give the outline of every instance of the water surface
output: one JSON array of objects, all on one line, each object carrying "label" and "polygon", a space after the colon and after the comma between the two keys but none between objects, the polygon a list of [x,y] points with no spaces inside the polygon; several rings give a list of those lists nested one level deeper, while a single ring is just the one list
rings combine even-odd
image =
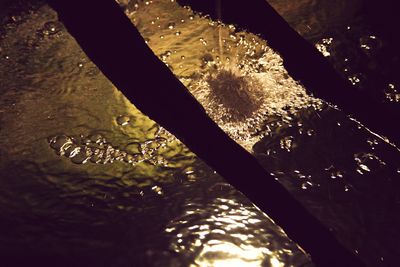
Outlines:
[{"label": "water surface", "polygon": [[[110,83],[84,54],[48,6],[39,4],[26,11],[12,14],[3,25],[0,41],[0,128],[0,181],[1,253],[9,266],[20,266],[20,262],[62,262],[66,265],[129,266],[312,266],[305,253],[285,235],[283,231],[241,194],[208,167],[173,136],[142,114]],[[257,157],[263,166],[328,227],[332,229],[345,246],[356,253],[371,266],[397,266],[400,245],[398,240],[400,157],[398,149],[322,101],[307,94],[306,89],[286,73],[279,55],[270,49],[267,42],[251,34],[198,15],[189,9],[178,6],[173,0],[125,2],[125,11],[153,50],[204,106],[211,117],[234,139]],[[397,63],[386,54],[386,42],[369,29],[358,14],[360,1],[341,4],[325,1],[299,1],[295,4],[270,0],[271,4],[302,34],[316,45],[355,86],[373,92],[384,92],[385,101],[396,104],[398,93],[395,71],[390,66]],[[366,86],[377,80],[381,81],[382,87]]]}]

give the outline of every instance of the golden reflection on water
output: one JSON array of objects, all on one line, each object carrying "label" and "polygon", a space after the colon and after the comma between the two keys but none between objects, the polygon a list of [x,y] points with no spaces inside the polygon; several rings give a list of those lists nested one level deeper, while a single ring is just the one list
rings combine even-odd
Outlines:
[{"label": "golden reflection on water", "polygon": [[195,266],[207,267],[205,266],[224,267],[228,266],[237,267],[257,267],[265,265],[265,254],[269,259],[271,267],[280,267],[284,266],[284,263],[279,261],[279,259],[272,254],[267,248],[257,248],[252,246],[240,245],[239,246],[228,242],[217,240],[210,240],[209,242],[205,243],[199,255],[195,260],[195,264],[190,265]]},{"label": "golden reflection on water", "polygon": [[[259,210],[253,205],[249,203],[242,204],[233,199],[219,198],[210,203],[203,204],[200,202],[188,203],[188,207],[183,215],[170,223],[164,231],[174,236],[171,247],[176,253],[193,255],[194,259],[192,266],[284,266],[284,255],[292,255],[298,249],[294,244],[287,240],[282,243],[278,240],[284,240],[285,235],[281,228],[277,227],[265,214],[261,214]],[[269,229],[265,231],[267,224]]]}]

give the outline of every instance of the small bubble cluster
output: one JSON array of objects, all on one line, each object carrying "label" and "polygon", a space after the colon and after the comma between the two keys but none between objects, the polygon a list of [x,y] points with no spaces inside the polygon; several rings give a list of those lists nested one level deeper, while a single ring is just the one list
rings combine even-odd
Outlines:
[{"label": "small bubble cluster", "polygon": [[394,102],[399,103],[400,101],[400,93],[396,87],[393,83],[389,83],[387,86],[387,88],[385,90],[385,95],[386,99],[390,101],[390,102]]},{"label": "small bubble cluster", "polygon": [[360,37],[359,42],[360,47],[367,55],[371,55],[372,52],[376,51],[382,47],[382,41],[374,35],[366,35],[368,36],[364,36]]},{"label": "small bubble cluster", "polygon": [[287,136],[283,138],[280,141],[280,146],[282,150],[289,152],[291,152],[294,146],[293,147],[294,137],[292,136]]},{"label": "small bubble cluster", "polygon": [[44,36],[48,36],[49,37],[55,35],[61,31],[61,26],[60,22],[56,21],[48,21],[50,22],[46,22],[40,30],[39,32]]},{"label": "small bubble cluster", "polygon": [[301,189],[306,190],[310,189],[316,186],[320,186],[320,185],[314,182],[312,178],[312,175],[308,174],[308,175],[305,174],[299,170],[294,170],[293,173],[298,182],[299,182],[300,186]]},{"label": "small bubble cluster", "polygon": [[332,165],[327,168],[325,168],[325,172],[326,170],[329,174],[331,179],[336,179],[345,177],[344,176],[344,172],[340,170],[339,170],[333,165]]},{"label": "small bubble cluster", "polygon": [[323,54],[323,56],[327,57],[331,56],[331,52],[330,54],[329,50],[333,40],[333,38],[323,38],[322,40],[315,44],[316,48]]},{"label": "small bubble cluster", "polygon": [[89,162],[97,164],[108,164],[116,161],[123,162],[133,165],[143,162],[149,163],[153,165],[167,165],[167,160],[157,153],[159,148],[165,145],[165,140],[161,139],[149,140],[139,144],[139,153],[129,153],[114,147],[100,134],[94,134],[86,137],[82,135],[78,137],[74,137],[65,135],[58,135],[49,138],[49,144],[51,148],[55,150],[57,155],[69,158],[74,164],[84,164]]},{"label": "small bubble cluster", "polygon": [[371,172],[371,167],[378,168],[386,165],[386,163],[373,153],[357,153],[355,154],[354,155],[354,159],[357,165],[356,170],[358,173],[362,175],[366,173]]}]

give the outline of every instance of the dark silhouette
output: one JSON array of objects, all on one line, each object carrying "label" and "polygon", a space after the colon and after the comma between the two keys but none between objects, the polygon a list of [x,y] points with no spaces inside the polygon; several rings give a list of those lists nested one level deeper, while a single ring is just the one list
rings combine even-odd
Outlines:
[{"label": "dark silhouette", "polygon": [[174,134],[194,152],[235,187],[242,192],[286,231],[289,236],[307,251],[318,266],[363,266],[359,259],[342,247],[332,234],[261,167],[255,158],[225,134],[206,114],[203,108],[192,96],[189,92],[160,60],[154,55],[137,30],[131,23],[114,0],[89,1],[75,0],[49,0],[50,5],[58,12],[59,18],[87,55],[114,84],[120,90],[144,113]]}]

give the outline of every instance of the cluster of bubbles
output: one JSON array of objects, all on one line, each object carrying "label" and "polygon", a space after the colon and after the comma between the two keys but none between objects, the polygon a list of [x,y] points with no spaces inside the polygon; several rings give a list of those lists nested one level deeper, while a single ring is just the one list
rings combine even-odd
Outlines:
[{"label": "cluster of bubbles", "polygon": [[379,158],[379,157],[372,153],[368,153],[362,152],[364,153],[358,153],[354,154],[354,159],[357,165],[357,169],[356,170],[359,174],[363,174],[369,172],[371,172],[370,166],[379,167],[385,166],[387,164]]},{"label": "cluster of bubbles", "polygon": [[[353,85],[362,90],[366,90],[371,83],[376,88],[369,88],[369,90],[382,97],[383,102],[389,102],[396,103],[400,102],[400,95],[394,75],[396,74],[393,70],[394,68],[391,63],[392,59],[384,55],[391,53],[387,51],[388,47],[380,37],[370,32],[359,34],[357,33],[353,34],[354,28],[347,25],[347,28],[334,38],[332,37],[326,37],[321,39],[315,43],[315,47],[326,57],[330,59],[336,69]],[[376,82],[370,80],[374,76],[381,76],[382,81]],[[385,67],[377,69],[377,65],[381,63],[380,61],[385,62]],[[347,34],[351,34],[351,37],[341,38]],[[371,71],[375,75],[370,75]]]},{"label": "cluster of bubbles", "polygon": [[40,34],[43,36],[52,36],[58,34],[61,30],[61,26],[60,22],[56,21],[47,21],[39,31],[39,35]]},{"label": "cluster of bubbles", "polygon": [[73,163],[80,164],[84,164],[89,162],[97,164],[108,164],[117,161],[126,163],[134,166],[142,162],[146,162],[153,165],[158,165],[167,166],[167,160],[158,153],[159,148],[166,146],[166,140],[161,138],[147,140],[147,141],[138,144],[138,153],[131,153],[119,149],[113,146],[100,134],[92,134],[94,135],[85,136],[81,135],[77,137],[62,135],[53,136],[49,138],[49,144],[52,149],[54,149],[57,155],[69,158]]},{"label": "cluster of bubbles", "polygon": [[320,41],[315,44],[315,46],[323,55],[323,56],[327,57],[331,56],[331,54],[328,50],[329,46],[332,44],[333,38],[329,37],[330,38],[324,38],[320,40]]},{"label": "cluster of bubbles", "polygon": [[293,173],[293,175],[300,184],[300,188],[304,190],[306,190],[316,186],[318,187],[321,185],[319,184],[314,182],[312,175],[308,174],[305,174],[299,170],[294,170]]},{"label": "cluster of bubbles", "polygon": [[391,102],[394,102],[399,103],[400,101],[400,93],[396,88],[396,87],[393,83],[389,83],[386,89],[385,90],[385,95],[387,99]]}]

